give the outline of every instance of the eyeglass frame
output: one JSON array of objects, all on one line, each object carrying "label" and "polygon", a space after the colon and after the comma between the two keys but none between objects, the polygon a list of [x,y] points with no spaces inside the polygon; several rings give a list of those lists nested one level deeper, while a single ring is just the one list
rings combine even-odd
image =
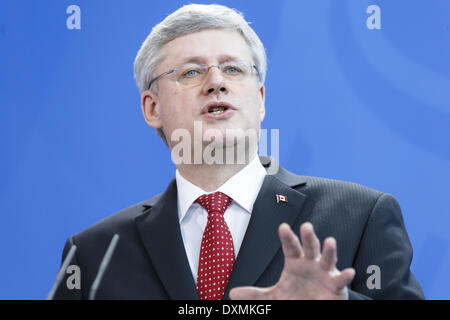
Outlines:
[{"label": "eyeglass frame", "polygon": [[[172,73],[180,69],[178,68],[174,68],[161,74],[151,80],[148,85],[147,90],[150,90],[152,84],[160,78],[164,76]],[[260,73],[260,72],[257,66],[256,65],[248,64],[244,62],[240,62],[250,67],[255,69],[257,71],[258,79],[261,80]],[[217,65],[213,65],[207,66],[204,64],[198,64],[201,66],[205,66],[207,67],[207,71],[205,75],[209,73],[210,68],[215,67],[216,67],[221,71],[220,67],[221,65],[222,64]]]}]

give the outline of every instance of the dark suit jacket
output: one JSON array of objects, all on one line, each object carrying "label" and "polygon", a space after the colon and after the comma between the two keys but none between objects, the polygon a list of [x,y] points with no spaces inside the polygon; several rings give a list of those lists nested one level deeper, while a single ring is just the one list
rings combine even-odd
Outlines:
[{"label": "dark suit jacket", "polygon": [[[338,251],[337,269],[341,270],[348,267],[355,267],[356,275],[349,287],[349,299],[419,299],[424,298],[421,288],[410,271],[412,248],[404,224],[400,208],[396,200],[390,195],[352,183],[321,178],[296,175],[280,167],[278,174],[266,176],[254,205],[250,221],[227,286],[224,299],[228,298],[229,290],[234,287],[247,285],[266,287],[276,283],[283,268],[284,259],[277,230],[281,222],[287,222],[298,235],[300,224],[308,221],[312,223],[321,242],[329,235],[336,239]],[[81,289],[68,290],[65,279],[56,293],[55,299],[87,299],[102,258],[114,233],[120,234],[120,240],[96,295],[96,299],[198,299],[196,288],[188,262],[181,235],[177,211],[177,186],[174,178],[165,191],[151,199],[116,213],[68,239],[63,254],[64,258],[73,244],[77,245],[77,252],[71,263],[79,266],[81,270]],[[369,289],[366,282],[372,273],[366,270],[371,265],[379,266],[381,273],[381,289]],[[261,163],[268,169],[275,161],[261,156]],[[276,194],[285,195],[289,202],[276,202]]]}]

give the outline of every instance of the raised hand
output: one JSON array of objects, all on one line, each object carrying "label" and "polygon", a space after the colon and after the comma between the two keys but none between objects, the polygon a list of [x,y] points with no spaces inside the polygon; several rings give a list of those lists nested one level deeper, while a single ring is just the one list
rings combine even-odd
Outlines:
[{"label": "raised hand", "polygon": [[276,284],[268,288],[246,287],[241,287],[233,288],[230,292],[230,298],[236,300],[314,300],[318,299],[335,300],[343,300],[348,299],[348,294],[347,285],[353,280],[356,271],[351,267],[341,271],[336,268],[337,258],[337,251],[335,238],[330,237],[325,239],[322,252],[320,252],[320,242],[315,233],[311,223],[307,222],[300,226],[301,243],[288,224],[284,223],[279,226],[279,234],[285,259],[284,267],[279,280]]}]

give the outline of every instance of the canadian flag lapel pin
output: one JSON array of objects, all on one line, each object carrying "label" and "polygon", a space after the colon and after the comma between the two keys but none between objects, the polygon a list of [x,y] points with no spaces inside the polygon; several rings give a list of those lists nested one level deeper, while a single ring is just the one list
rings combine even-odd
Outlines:
[{"label": "canadian flag lapel pin", "polygon": [[287,197],[283,195],[276,194],[277,203],[281,202],[279,201],[284,202],[288,202]]}]

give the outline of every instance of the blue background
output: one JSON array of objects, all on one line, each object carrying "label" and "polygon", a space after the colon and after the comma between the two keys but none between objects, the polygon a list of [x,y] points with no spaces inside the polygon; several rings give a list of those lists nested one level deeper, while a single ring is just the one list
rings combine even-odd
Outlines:
[{"label": "blue background", "polygon": [[[450,1],[264,1],[215,1],[242,11],[265,45],[269,59],[266,86],[266,118],[261,127],[268,129],[280,128],[280,163],[295,173],[353,181],[394,195],[400,203],[414,250],[412,269],[429,299],[449,299],[450,276],[449,231],[450,129]],[[133,78],[133,61],[141,44],[154,25],[182,5],[185,1],[62,1],[28,1],[2,0],[0,4],[0,262],[0,299],[44,299],[50,289],[60,265],[63,245],[68,236],[119,210],[163,191],[174,174],[169,152],[152,129],[145,124],[140,109],[140,97]],[[66,9],[71,3],[81,7],[81,30],[68,30]],[[381,30],[368,30],[366,9],[371,3],[381,7]]]}]

